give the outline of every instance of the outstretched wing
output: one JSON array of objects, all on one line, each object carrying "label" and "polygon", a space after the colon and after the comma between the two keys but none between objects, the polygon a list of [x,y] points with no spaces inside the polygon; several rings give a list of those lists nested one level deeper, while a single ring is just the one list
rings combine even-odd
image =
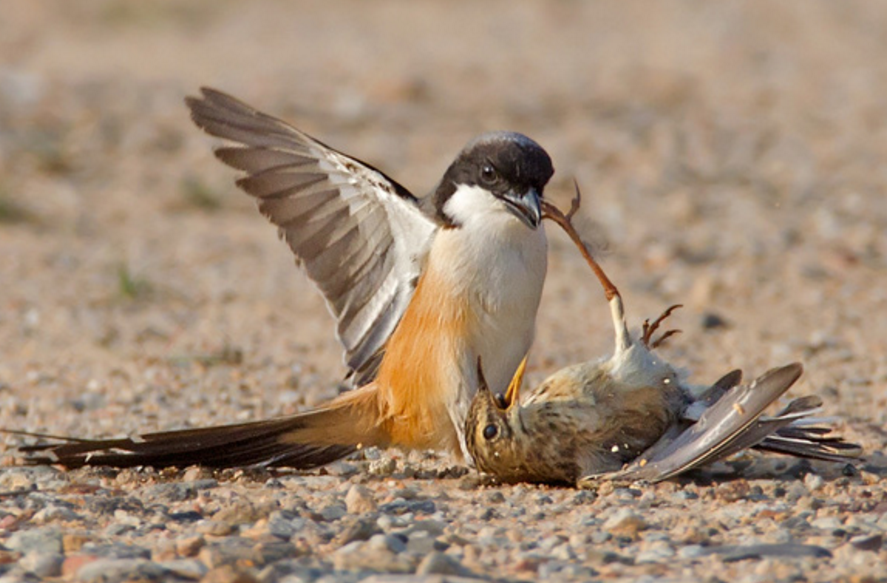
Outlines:
[{"label": "outstretched wing", "polygon": [[382,350],[409,302],[437,225],[421,211],[416,198],[400,185],[372,167],[327,146],[282,121],[262,113],[232,97],[213,89],[201,88],[202,97],[186,98],[194,122],[209,134],[241,145],[216,149],[216,155],[223,163],[247,173],[236,185],[257,199],[259,209],[278,229],[321,292],[337,322],[337,334],[346,351],[344,357],[355,385],[363,384],[373,377]]}]

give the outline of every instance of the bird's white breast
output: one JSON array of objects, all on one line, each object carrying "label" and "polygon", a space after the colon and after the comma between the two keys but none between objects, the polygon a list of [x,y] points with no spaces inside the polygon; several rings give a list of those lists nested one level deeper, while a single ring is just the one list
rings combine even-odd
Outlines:
[{"label": "bird's white breast", "polygon": [[449,406],[450,415],[463,443],[463,425],[471,399],[477,388],[477,357],[481,358],[484,375],[491,389],[499,394],[505,391],[517,367],[530,348],[535,333],[535,321],[547,268],[547,241],[543,226],[532,230],[506,209],[503,203],[482,189],[462,186],[453,196],[445,209],[459,224],[457,228],[443,229],[436,235],[429,257],[429,268],[441,269],[440,278],[450,289],[454,299],[462,303],[467,313],[470,324],[467,328],[458,364],[449,373],[459,375],[451,380],[460,386]]}]

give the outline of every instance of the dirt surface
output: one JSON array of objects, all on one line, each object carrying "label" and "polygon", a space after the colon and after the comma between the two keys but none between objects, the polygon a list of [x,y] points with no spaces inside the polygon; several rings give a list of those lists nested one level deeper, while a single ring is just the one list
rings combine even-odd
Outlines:
[{"label": "dirt surface", "polygon": [[[428,192],[462,144],[481,131],[510,128],[531,135],[551,153],[557,172],[546,194],[565,207],[575,178],[585,193],[586,234],[595,241],[636,325],[674,302],[686,304],[672,321],[685,331],[662,352],[704,383],[737,366],[753,376],[773,366],[801,360],[807,372],[789,395],[819,394],[845,436],[864,445],[870,460],[855,470],[754,456],[691,480],[589,493],[550,488],[486,486],[450,470],[446,457],[385,452],[309,474],[266,475],[36,470],[5,468],[0,473],[0,569],[10,581],[33,574],[87,580],[165,579],[260,580],[430,580],[434,577],[767,580],[872,580],[885,577],[887,386],[887,7],[863,2],[640,3],[384,2],[3,2],[0,48],[0,427],[101,437],[291,414],[333,395],[344,371],[331,319],[313,286],[294,266],[288,250],[211,154],[212,141],[193,127],[181,100],[202,85],[219,87],[390,173],[418,195]],[[606,303],[592,276],[566,238],[550,226],[550,266],[530,368],[531,383],[567,364],[606,354],[613,342]]]}]

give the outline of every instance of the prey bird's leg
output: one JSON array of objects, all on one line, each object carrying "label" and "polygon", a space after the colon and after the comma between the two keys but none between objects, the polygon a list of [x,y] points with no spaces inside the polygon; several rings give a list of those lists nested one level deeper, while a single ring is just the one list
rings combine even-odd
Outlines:
[{"label": "prey bird's leg", "polygon": [[630,348],[632,344],[631,336],[628,330],[622,299],[618,290],[594,258],[582,240],[572,223],[572,218],[578,210],[581,204],[581,194],[578,184],[574,181],[576,195],[572,198],[570,211],[566,214],[545,199],[541,200],[542,216],[555,222],[565,231],[574,243],[602,285],[606,297],[610,305],[616,338],[616,352],[619,353]]},{"label": "prey bird's leg", "polygon": [[614,326],[615,336],[615,354],[621,353],[631,348],[633,343],[627,324],[624,308],[621,295],[617,294],[609,300],[612,321]]},{"label": "prey bird's leg", "polygon": [[665,319],[669,317],[674,310],[684,306],[681,304],[674,304],[667,309],[651,323],[648,318],[643,322],[641,341],[647,347],[653,349],[658,348],[667,339],[672,336],[682,331],[677,329],[672,329],[665,332],[656,340],[652,340],[653,335]]}]

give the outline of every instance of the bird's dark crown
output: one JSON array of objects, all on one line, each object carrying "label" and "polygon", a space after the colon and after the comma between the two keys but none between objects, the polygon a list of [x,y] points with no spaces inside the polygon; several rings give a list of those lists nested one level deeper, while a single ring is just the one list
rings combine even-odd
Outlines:
[{"label": "bird's dark crown", "polygon": [[541,197],[544,188],[555,171],[549,155],[537,142],[518,132],[498,131],[481,134],[469,142],[462,150],[448,169],[429,201],[435,214],[444,224],[450,225],[451,220],[443,211],[443,207],[460,185],[479,186],[486,189],[499,198],[509,191],[522,194],[533,188]]}]

